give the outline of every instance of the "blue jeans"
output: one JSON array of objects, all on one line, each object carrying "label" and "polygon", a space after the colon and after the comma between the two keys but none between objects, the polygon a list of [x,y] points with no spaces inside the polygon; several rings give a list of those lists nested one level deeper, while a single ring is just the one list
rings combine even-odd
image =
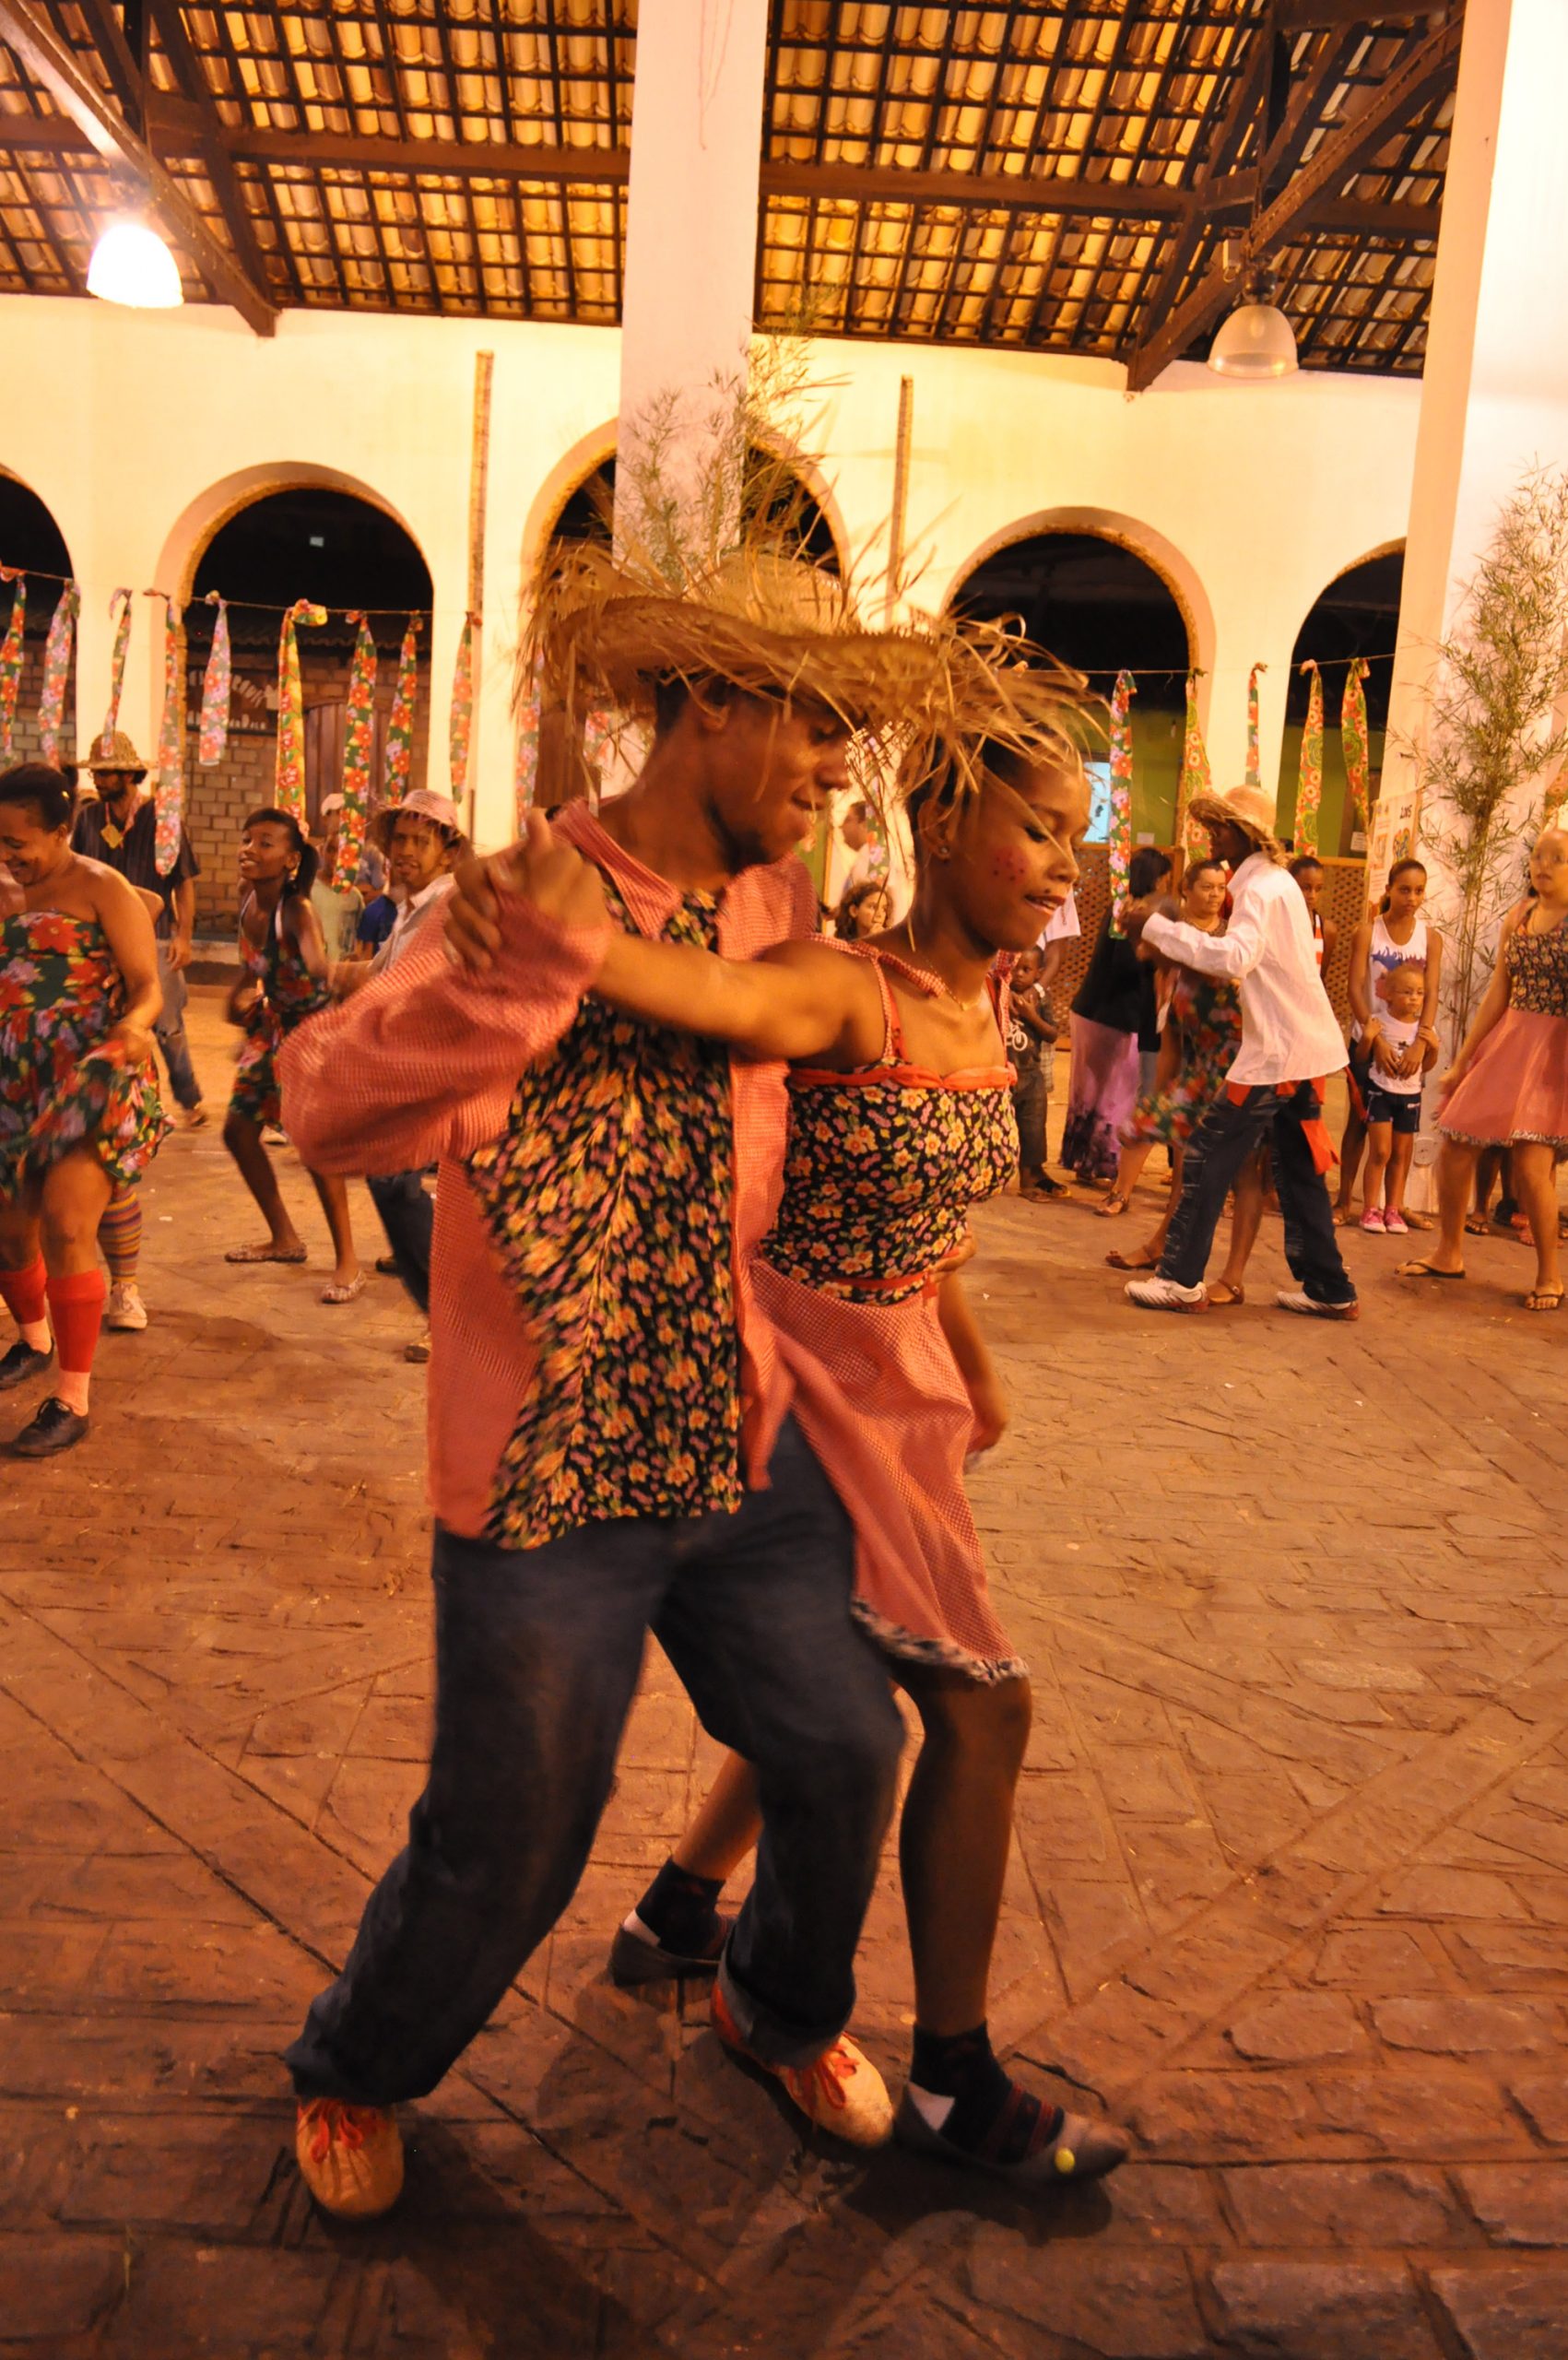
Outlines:
[{"label": "blue jeans", "polygon": [[1227,1195],[1247,1160],[1266,1139],[1270,1143],[1274,1179],[1282,1215],[1286,1260],[1299,1286],[1315,1302],[1341,1304],[1357,1299],[1340,1255],[1328,1191],[1303,1132],[1303,1124],[1322,1114],[1313,1084],[1303,1082],[1285,1099],[1270,1086],[1253,1087],[1238,1105],[1222,1087],[1186,1144],[1181,1194],[1157,1273],[1189,1288],[1201,1283]]},{"label": "blue jeans", "polygon": [[369,1175],[366,1183],[381,1220],[403,1284],[421,1313],[429,1316],[433,1203],[424,1186],[422,1172],[413,1171],[385,1175]]},{"label": "blue jeans", "polygon": [[599,1522],[526,1552],[458,1538],[437,1527],[434,1546],[437,1686],[434,1737],[427,1785],[410,1817],[408,1841],[371,1894],[343,1973],[317,1997],[287,2058],[298,2093],[384,2106],[429,2093],[479,2030],[575,1892],[607,1800],[649,1628],[656,1634],[709,1731],[756,1766],[764,1823],[753,1883],[721,1969],[725,1997],[748,2045],[776,2063],[808,2062],[831,2044],[854,2010],[853,1963],[892,1804],[902,1729],[879,1658],[849,1621],[854,1545],[847,1517],[792,1421],[774,1451],[770,1490],[749,1493],[739,1511],[690,1520]]},{"label": "blue jeans", "polygon": [[162,992],[162,1007],[152,1029],[168,1070],[171,1090],[179,1106],[188,1111],[201,1103],[202,1092],[194,1069],[184,1029],[187,992],[183,973],[169,964],[169,943],[161,939],[157,944],[159,974]]}]

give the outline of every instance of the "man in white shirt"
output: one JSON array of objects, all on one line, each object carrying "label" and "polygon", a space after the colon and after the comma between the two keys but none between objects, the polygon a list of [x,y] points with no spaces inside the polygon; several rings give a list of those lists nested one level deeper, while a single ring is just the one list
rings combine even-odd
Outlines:
[{"label": "man in white shirt", "polygon": [[889,865],[887,851],[875,835],[870,804],[863,800],[852,804],[840,823],[841,841],[853,857],[840,891],[840,900],[863,884],[887,875]]},{"label": "man in white shirt", "polygon": [[1208,831],[1214,856],[1232,867],[1232,914],[1225,933],[1210,937],[1163,914],[1129,905],[1124,922],[1128,934],[1141,934],[1143,955],[1157,953],[1239,987],[1243,1038],[1226,1082],[1186,1145],[1182,1194],[1155,1276],[1127,1284],[1128,1298],[1145,1307],[1184,1311],[1207,1307],[1204,1275],[1219,1220],[1235,1177],[1262,1141],[1270,1142],[1289,1266],[1297,1286],[1276,1295],[1281,1309],[1315,1316],[1348,1319],[1360,1316],[1355,1291],[1343,1268],[1324,1174],[1333,1158],[1322,1118],[1324,1080],[1348,1062],[1343,1039],[1318,971],[1307,908],[1275,837],[1272,802],[1256,788],[1195,796],[1191,815]]}]

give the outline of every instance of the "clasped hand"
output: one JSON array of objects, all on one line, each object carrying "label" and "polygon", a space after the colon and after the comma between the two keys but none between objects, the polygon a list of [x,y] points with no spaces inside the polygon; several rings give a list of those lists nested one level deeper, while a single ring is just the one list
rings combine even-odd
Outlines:
[{"label": "clasped hand", "polygon": [[513,844],[495,855],[469,857],[457,867],[444,922],[448,955],[473,973],[490,969],[502,940],[498,894],[514,894],[525,899],[540,913],[567,927],[588,927],[604,924],[608,914],[598,871],[538,813],[530,813],[523,833]]}]

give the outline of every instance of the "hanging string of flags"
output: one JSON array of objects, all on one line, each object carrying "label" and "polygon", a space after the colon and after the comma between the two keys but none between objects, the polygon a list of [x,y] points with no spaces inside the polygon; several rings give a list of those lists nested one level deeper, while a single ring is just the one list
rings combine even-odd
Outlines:
[{"label": "hanging string of flags", "polygon": [[1133,676],[1124,669],[1117,678],[1111,703],[1109,749],[1110,800],[1108,836],[1111,904],[1114,911],[1127,893],[1132,832],[1131,795],[1133,766],[1130,702],[1137,690]]}]

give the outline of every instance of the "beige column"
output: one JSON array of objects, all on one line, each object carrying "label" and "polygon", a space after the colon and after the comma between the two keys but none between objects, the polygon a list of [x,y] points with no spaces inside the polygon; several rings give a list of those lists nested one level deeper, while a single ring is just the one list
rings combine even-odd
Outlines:
[{"label": "beige column", "polygon": [[622,327],[617,529],[628,530],[637,446],[661,419],[668,429],[660,473],[669,490],[690,494],[700,484],[731,405],[725,398],[744,371],[752,324],[768,14],[767,0],[642,0],[638,18]]}]

